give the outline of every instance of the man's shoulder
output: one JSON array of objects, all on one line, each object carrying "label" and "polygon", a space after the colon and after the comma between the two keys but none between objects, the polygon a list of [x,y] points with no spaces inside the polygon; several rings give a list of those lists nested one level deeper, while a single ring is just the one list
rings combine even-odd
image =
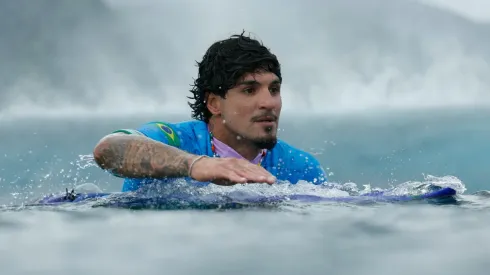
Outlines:
[{"label": "man's shoulder", "polygon": [[199,126],[205,125],[205,122],[197,120],[189,120],[178,122],[172,122],[161,120],[153,120],[155,121],[150,121],[145,123],[140,127],[143,128],[162,128],[169,127],[177,129],[184,129],[188,128],[190,129]]},{"label": "man's shoulder", "polygon": [[142,124],[134,129],[119,129],[113,132],[117,132],[129,134],[145,134],[145,132],[162,131],[168,133],[185,130],[192,130],[196,128],[201,128],[205,127],[205,122],[197,120],[191,120],[179,122],[171,122],[160,120],[153,120],[155,121],[150,121]]},{"label": "man's shoulder", "polygon": [[292,163],[299,166],[304,165],[319,164],[319,162],[313,154],[304,150],[298,148],[284,141],[284,140],[279,139],[274,149],[279,157]]},{"label": "man's shoulder", "polygon": [[303,180],[315,184],[319,184],[327,181],[325,172],[320,162],[313,154],[299,148],[279,139],[273,151],[273,162],[277,164],[281,164],[277,169],[277,175],[283,179],[287,180],[293,183]]},{"label": "man's shoulder", "polygon": [[191,120],[179,122],[171,122],[160,120],[153,120],[145,123],[134,129],[120,129],[113,132],[116,133],[121,133],[141,135],[148,137],[155,140],[164,142],[179,147],[182,139],[188,139],[191,137],[195,136],[195,133],[207,128],[205,122],[197,120]]}]

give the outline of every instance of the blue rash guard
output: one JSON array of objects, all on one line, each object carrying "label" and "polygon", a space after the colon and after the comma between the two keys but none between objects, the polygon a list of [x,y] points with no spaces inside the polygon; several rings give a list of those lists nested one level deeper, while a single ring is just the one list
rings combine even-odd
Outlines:
[{"label": "blue rash guard", "polygon": [[[198,120],[192,120],[179,123],[155,122],[150,122],[143,125],[138,129],[121,129],[114,132],[142,135],[154,140],[173,146],[190,153],[198,155],[206,155],[212,158],[213,154],[211,147],[211,139],[206,123]],[[263,160],[261,166],[281,181],[287,181],[294,185],[301,180],[315,184],[320,184],[326,182],[326,176],[324,171],[317,159],[311,154],[295,148],[279,139],[273,150],[268,150],[266,155]],[[125,178],[122,190],[124,192],[137,190],[146,183],[154,182],[155,179],[139,179]],[[169,182],[173,179],[156,179],[162,182]]]}]

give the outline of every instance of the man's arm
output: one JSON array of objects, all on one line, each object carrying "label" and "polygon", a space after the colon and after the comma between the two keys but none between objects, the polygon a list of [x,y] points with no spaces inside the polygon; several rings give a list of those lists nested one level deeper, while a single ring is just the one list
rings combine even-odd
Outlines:
[{"label": "man's arm", "polygon": [[196,156],[169,145],[151,139],[141,135],[132,135],[120,133],[115,133],[106,136],[100,140],[95,147],[93,152],[95,161],[102,169],[107,170],[120,177],[133,178],[153,178],[176,177],[184,177],[188,176],[189,166],[191,162]]}]

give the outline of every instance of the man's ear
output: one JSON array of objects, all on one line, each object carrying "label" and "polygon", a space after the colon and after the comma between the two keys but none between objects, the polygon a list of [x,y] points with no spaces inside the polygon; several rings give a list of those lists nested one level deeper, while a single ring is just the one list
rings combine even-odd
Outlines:
[{"label": "man's ear", "polygon": [[207,92],[206,95],[206,105],[209,111],[214,115],[220,115],[221,113],[221,103],[220,98],[219,96],[212,93]]}]

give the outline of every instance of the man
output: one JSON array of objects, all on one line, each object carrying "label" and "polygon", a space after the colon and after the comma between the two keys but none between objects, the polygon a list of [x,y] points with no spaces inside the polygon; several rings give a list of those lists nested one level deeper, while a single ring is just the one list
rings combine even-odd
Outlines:
[{"label": "man", "polygon": [[158,122],[150,122],[137,129],[127,129],[119,130],[101,139],[94,149],[94,157],[97,164],[117,176],[125,178],[123,191],[134,191],[149,182],[160,181],[164,183],[176,178],[191,178],[198,182],[231,185],[239,183],[263,183],[272,184],[279,180],[288,181],[293,184],[301,180],[317,184],[327,181],[325,174],[318,161],[310,154],[295,148],[283,141],[277,139],[278,125],[282,106],[281,95],[281,87],[282,79],[280,65],[275,55],[258,41],[242,34],[215,43],[208,49],[198,67],[198,76],[191,91],[193,102],[189,104],[193,111],[192,116],[195,120],[178,123]]}]

